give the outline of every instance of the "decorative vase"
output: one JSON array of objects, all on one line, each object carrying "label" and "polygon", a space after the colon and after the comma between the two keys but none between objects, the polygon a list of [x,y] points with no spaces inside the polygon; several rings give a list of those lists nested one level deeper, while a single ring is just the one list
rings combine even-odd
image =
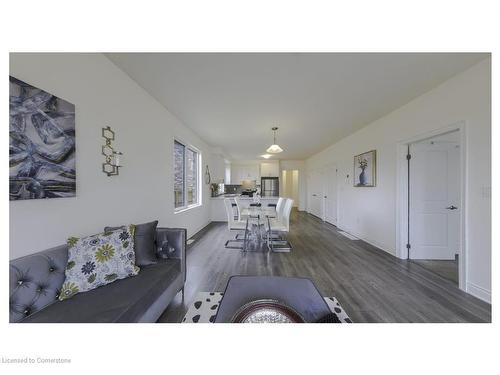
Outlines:
[{"label": "decorative vase", "polygon": [[366,180],[365,169],[362,169],[362,171],[359,176],[359,185],[364,185],[366,184]]}]

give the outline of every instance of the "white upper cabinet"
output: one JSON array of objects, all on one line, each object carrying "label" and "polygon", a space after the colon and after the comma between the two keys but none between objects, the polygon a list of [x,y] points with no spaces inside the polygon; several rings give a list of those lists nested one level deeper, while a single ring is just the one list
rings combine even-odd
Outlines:
[{"label": "white upper cabinet", "polygon": [[[224,159],[221,155],[213,154],[211,156],[211,161],[207,164],[209,164],[209,170],[211,177],[211,182],[213,183],[217,183],[223,181],[225,177],[225,164]],[[204,166],[202,171],[204,176],[206,171],[205,166]]]},{"label": "white upper cabinet", "polygon": [[231,184],[241,184],[241,181],[246,180],[253,180],[260,181],[260,169],[258,164],[254,165],[243,165],[231,164]]},{"label": "white upper cabinet", "polygon": [[261,163],[260,168],[261,176],[264,177],[279,177],[279,163],[277,162],[268,162],[264,163]]},{"label": "white upper cabinet", "polygon": [[254,164],[239,164],[231,163],[231,184],[241,184],[241,181],[246,180],[255,180],[259,185],[261,177],[279,177],[280,173],[279,166],[279,162],[263,162],[261,163],[257,162]]}]

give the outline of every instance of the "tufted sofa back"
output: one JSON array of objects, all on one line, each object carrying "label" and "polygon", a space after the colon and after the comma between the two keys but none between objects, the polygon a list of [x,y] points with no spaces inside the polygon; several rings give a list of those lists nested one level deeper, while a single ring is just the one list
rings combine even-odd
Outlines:
[{"label": "tufted sofa back", "polygon": [[56,301],[65,278],[65,269],[68,258],[68,249],[67,245],[63,245],[10,261],[9,306],[9,322],[18,322],[39,310]]}]

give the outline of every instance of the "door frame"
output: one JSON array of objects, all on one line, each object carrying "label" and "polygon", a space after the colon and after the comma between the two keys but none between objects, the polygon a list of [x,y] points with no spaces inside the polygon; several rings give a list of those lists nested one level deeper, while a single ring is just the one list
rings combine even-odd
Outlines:
[{"label": "door frame", "polygon": [[459,281],[458,285],[461,290],[466,291],[467,279],[467,256],[468,252],[466,238],[467,229],[466,225],[466,183],[467,179],[466,156],[467,151],[466,136],[467,126],[465,121],[461,121],[451,125],[421,134],[398,142],[397,157],[397,177],[396,182],[397,186],[396,203],[396,256],[402,259],[408,259],[409,252],[406,246],[408,237],[408,198],[408,163],[406,157],[409,145],[418,142],[455,131],[459,131],[460,145],[460,220],[460,230],[459,263],[458,267],[459,271]]},{"label": "door frame", "polygon": [[[338,228],[339,220],[339,194],[338,167],[337,162],[333,162],[323,166],[309,170],[307,174],[306,185],[306,191],[307,203],[306,212],[322,220],[322,221],[335,226]],[[325,188],[324,174],[327,169],[331,169],[333,168],[336,172],[336,198],[335,196],[336,204],[336,224],[332,224],[326,221],[326,210],[325,199],[324,197],[326,193]],[[309,201],[310,197],[309,185],[310,179],[312,173],[318,173],[321,177],[321,197],[320,195],[321,200],[320,202],[322,209],[322,215],[318,216],[312,213],[311,214]]]},{"label": "door frame", "polygon": [[336,194],[335,198],[336,216],[336,223],[334,224],[326,220],[326,198],[324,198],[326,194],[327,187],[326,186],[327,181],[323,180],[323,191],[322,195],[323,215],[323,221],[334,226],[338,227],[338,216],[339,212],[338,201],[338,170],[337,163],[333,162],[328,164],[321,169],[324,176],[329,169],[335,170],[335,184],[336,184],[335,188]]},{"label": "door frame", "polygon": [[[310,201],[312,192],[310,188],[312,175],[316,173],[316,174],[320,175],[324,172],[322,167],[318,168],[315,168],[308,171],[307,176],[306,185],[307,207],[307,213],[323,221],[324,222],[325,211],[324,208],[324,190],[322,185],[320,187],[321,192],[320,197],[320,207],[322,207],[323,208],[321,216],[315,215],[315,214],[311,212],[311,206]],[[322,184],[322,179],[321,178],[321,182]]]}]

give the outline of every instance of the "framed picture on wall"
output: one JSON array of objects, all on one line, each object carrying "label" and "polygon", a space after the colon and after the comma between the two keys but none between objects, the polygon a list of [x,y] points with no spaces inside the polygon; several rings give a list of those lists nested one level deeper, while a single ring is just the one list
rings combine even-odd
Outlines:
[{"label": "framed picture on wall", "polygon": [[76,151],[75,126],[75,105],[65,100],[32,85],[10,76],[9,123],[10,146],[9,153],[9,170],[10,200],[18,200],[69,197],[74,197],[76,193],[76,174],[75,155]]},{"label": "framed picture on wall", "polygon": [[372,150],[367,152],[354,156],[354,187],[372,187],[376,186],[376,150]]}]

